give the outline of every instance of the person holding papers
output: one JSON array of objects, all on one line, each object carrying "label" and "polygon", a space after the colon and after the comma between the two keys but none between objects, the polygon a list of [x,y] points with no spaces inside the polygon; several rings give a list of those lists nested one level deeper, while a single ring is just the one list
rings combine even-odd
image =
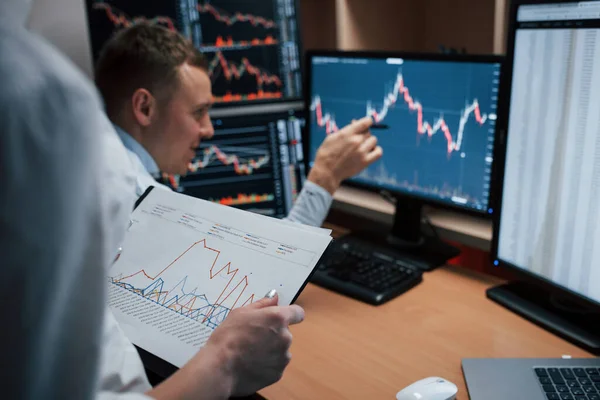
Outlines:
[{"label": "person holding papers", "polygon": [[115,260],[117,249],[123,240],[134,201],[135,179],[128,156],[103,111],[101,101],[93,86],[69,61],[43,40],[24,28],[32,1],[20,0],[1,0],[0,6],[0,175],[3,184],[0,193],[0,251],[2,255],[1,306],[0,360],[2,399],[140,399],[150,397],[160,399],[222,399],[249,394],[278,380],[288,362],[291,337],[288,326],[303,320],[303,311],[299,306],[277,307],[277,295],[272,292],[266,298],[235,311],[214,331],[207,344],[181,369],[159,386],[150,388],[138,354],[106,307],[106,271]]},{"label": "person holding papers", "polygon": [[[137,196],[141,195],[149,185],[157,186],[155,179],[162,173],[185,175],[201,141],[212,139],[214,132],[208,112],[213,100],[207,62],[205,58],[191,43],[178,33],[156,25],[140,22],[117,33],[105,46],[97,63],[95,77],[96,83],[105,101],[107,113],[127,149],[134,164],[137,177]],[[342,129],[338,134],[329,136],[322,144],[304,187],[288,217],[292,221],[314,226],[320,226],[328,213],[332,200],[332,196],[343,180],[355,175],[382,156],[382,149],[377,145],[377,138],[369,133],[372,118],[366,117]]]}]

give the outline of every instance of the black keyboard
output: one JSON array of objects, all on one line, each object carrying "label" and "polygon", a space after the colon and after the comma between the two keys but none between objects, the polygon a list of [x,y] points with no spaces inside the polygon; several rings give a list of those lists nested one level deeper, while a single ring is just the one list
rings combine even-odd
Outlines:
[{"label": "black keyboard", "polygon": [[365,247],[361,247],[344,242],[333,243],[332,248],[324,259],[318,266],[311,280],[315,284],[371,304],[379,305],[405,292],[422,281],[422,272],[409,261],[397,258]]},{"label": "black keyboard", "polygon": [[548,400],[600,400],[600,370],[597,368],[549,368],[539,367],[534,369],[543,390]]}]

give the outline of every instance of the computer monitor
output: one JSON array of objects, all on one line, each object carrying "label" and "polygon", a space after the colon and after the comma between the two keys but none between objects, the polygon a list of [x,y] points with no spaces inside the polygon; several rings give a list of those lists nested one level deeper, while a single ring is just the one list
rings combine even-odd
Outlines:
[{"label": "computer monitor", "polygon": [[[347,182],[370,190],[391,192],[397,198],[397,211],[392,234],[396,244],[417,247],[428,238],[421,231],[421,207],[426,204],[450,208],[482,216],[488,216],[494,212],[489,203],[497,113],[498,91],[500,80],[502,58],[497,56],[477,56],[424,54],[342,52],[309,52],[307,59],[307,92],[309,159],[314,160],[317,149],[328,134],[334,134],[354,119],[369,116],[383,129],[372,130],[384,152],[383,158]],[[425,253],[431,249],[425,245]]]},{"label": "computer monitor", "polygon": [[265,0],[255,1],[221,0],[217,1],[203,0],[86,0],[87,12],[93,59],[96,60],[103,45],[115,32],[140,20],[149,21],[180,32],[190,39],[207,56],[216,104],[269,102],[296,99],[300,99],[302,95],[301,54],[299,28],[296,0]]},{"label": "computer monitor", "polygon": [[306,176],[301,133],[304,126],[304,115],[301,103],[290,109],[289,105],[273,106],[247,107],[235,116],[225,110],[211,112],[215,133],[213,139],[202,142],[186,176],[180,178],[177,190],[192,196],[277,218],[284,217],[288,214],[303,185]]},{"label": "computer monitor", "polygon": [[491,298],[549,329],[595,352],[600,351],[600,175],[600,1],[570,2],[515,1],[510,16],[506,83],[501,96],[507,100],[500,113],[501,132],[506,132],[506,139],[498,150],[505,155],[498,182],[502,193],[496,208],[500,211],[495,226],[492,254],[496,265],[510,269],[527,283],[513,284],[490,290],[488,294]]}]

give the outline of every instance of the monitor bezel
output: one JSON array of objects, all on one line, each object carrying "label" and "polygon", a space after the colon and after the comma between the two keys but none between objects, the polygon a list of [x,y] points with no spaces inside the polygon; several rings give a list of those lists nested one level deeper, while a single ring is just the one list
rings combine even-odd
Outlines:
[{"label": "monitor bezel", "polygon": [[504,66],[503,77],[500,87],[498,115],[498,120],[500,124],[497,128],[501,134],[496,136],[502,140],[496,141],[495,163],[497,167],[495,180],[493,180],[494,191],[496,194],[493,205],[495,211],[493,219],[493,231],[490,255],[492,264],[499,268],[509,270],[521,279],[539,286],[548,291],[566,296],[571,300],[583,306],[596,308],[600,309],[600,302],[588,297],[552,280],[511,263],[500,258],[498,253],[503,191],[504,182],[508,132],[513,71],[515,41],[517,28],[517,12],[519,7],[523,5],[555,4],[564,3],[578,3],[582,0],[573,1],[557,0],[513,0],[508,15],[507,54]]},{"label": "monitor bezel", "polygon": [[[440,61],[474,63],[491,64],[500,64],[500,81],[502,82],[504,63],[504,56],[491,54],[481,55],[450,54],[438,53],[416,52],[368,51],[318,50],[310,50],[306,52],[305,83],[304,91],[305,95],[306,125],[303,142],[307,175],[310,171],[311,149],[310,129],[312,122],[313,116],[310,110],[312,95],[312,60],[316,57],[361,58],[381,59],[396,58],[419,61]],[[404,191],[383,189],[374,185],[346,180],[343,184],[349,186],[367,190],[374,193],[388,192],[395,196],[419,201],[424,205],[455,211],[487,220],[491,220],[496,212],[491,205],[495,203],[494,199],[495,195],[493,182],[496,170],[496,164],[498,133],[498,126],[496,123],[496,131],[494,139],[494,160],[490,177],[490,190],[487,210],[478,210],[468,206],[464,206],[448,201],[434,199],[417,194],[412,194]],[[502,98],[498,97],[497,108]],[[491,208],[492,213],[488,212]]]},{"label": "monitor bezel", "polygon": [[[242,107],[258,105],[279,104],[292,103],[304,100],[305,78],[305,72],[304,50],[302,36],[302,30],[301,17],[302,19],[300,0],[293,0],[295,9],[297,33],[297,37],[296,42],[298,49],[299,66],[302,84],[299,86],[302,92],[299,96],[286,98],[257,100],[253,101],[215,102],[212,107],[214,109],[224,109],[236,107]],[[85,12],[85,22],[87,31],[88,43],[88,53],[90,57],[91,69],[92,77],[95,73],[97,60],[94,59],[94,50],[92,40],[92,32],[90,24],[90,2],[93,0],[83,0]]]}]

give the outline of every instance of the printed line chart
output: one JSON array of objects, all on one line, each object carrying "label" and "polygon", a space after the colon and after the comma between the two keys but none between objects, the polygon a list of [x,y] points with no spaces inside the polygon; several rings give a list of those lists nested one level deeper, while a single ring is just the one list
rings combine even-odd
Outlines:
[{"label": "printed line chart", "polygon": [[121,244],[123,251],[107,272],[108,306],[129,339],[137,346],[179,367],[185,364],[209,339],[214,331],[237,309],[248,306],[256,301],[271,289],[277,289],[280,305],[291,304],[331,239],[327,234],[317,235],[280,225],[268,217],[258,224],[258,216],[169,191],[155,190],[150,192],[131,214],[132,223]]},{"label": "printed line chart", "polygon": [[[208,215],[217,216],[221,206],[207,203],[204,215],[191,214],[170,206],[149,203],[133,214],[133,223],[128,232],[121,255],[111,268],[108,279],[110,285],[144,300],[148,305],[159,306],[213,330],[235,309],[253,303],[258,293],[263,294],[274,287],[283,290],[297,286],[294,276],[308,273],[304,267],[314,259],[314,253],[284,244],[275,239],[263,237],[208,219]],[[130,300],[115,306],[125,313]],[[257,217],[249,217],[245,214],[236,218],[251,220]],[[199,200],[183,197],[191,203]]]},{"label": "printed line chart", "polygon": [[[247,292],[248,286],[248,275],[241,275],[239,269],[233,268],[230,261],[221,266],[218,263],[221,252],[208,246],[205,238],[194,243],[157,274],[152,277],[144,268],[128,276],[116,276],[111,278],[111,283],[130,291],[193,320],[198,321],[213,329],[217,327],[227,316],[231,310],[253,302],[255,295]],[[207,284],[219,278],[223,279],[222,289],[217,288],[215,292],[220,292],[216,299],[211,300],[197,285],[189,289],[194,284],[187,282],[193,280],[189,275],[185,275],[169,288],[169,270],[174,271],[175,275],[183,273],[177,271],[178,266],[186,262],[197,263],[201,265],[203,261],[209,261],[214,256],[210,269],[204,271],[208,277]]]}]

